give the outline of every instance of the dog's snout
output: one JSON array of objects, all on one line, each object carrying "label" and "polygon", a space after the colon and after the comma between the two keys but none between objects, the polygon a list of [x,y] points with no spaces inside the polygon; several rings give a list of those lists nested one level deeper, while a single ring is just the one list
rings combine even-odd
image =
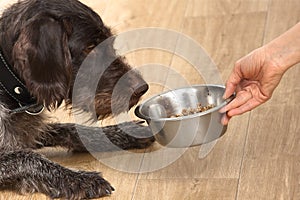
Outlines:
[{"label": "dog's snout", "polygon": [[139,97],[146,93],[148,91],[149,87],[149,86],[146,82],[142,82],[144,83],[137,85],[133,88],[134,92],[134,95]]}]

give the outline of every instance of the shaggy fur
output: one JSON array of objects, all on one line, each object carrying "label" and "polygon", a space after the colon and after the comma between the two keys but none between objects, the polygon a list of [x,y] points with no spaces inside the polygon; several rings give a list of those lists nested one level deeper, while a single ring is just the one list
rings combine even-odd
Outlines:
[{"label": "shaggy fur", "polygon": [[[0,47],[7,62],[15,73],[21,79],[37,102],[44,105],[49,110],[57,108],[64,101],[72,108],[72,93],[74,83],[78,70],[85,59],[91,51],[96,57],[109,58],[113,60],[106,69],[104,61],[95,64],[102,70],[102,76],[97,84],[95,99],[87,98],[90,94],[89,88],[83,88],[76,104],[76,110],[89,111],[94,108],[99,119],[129,110],[147,90],[148,86],[139,73],[133,71],[123,58],[117,56],[113,47],[113,39],[109,40],[108,44],[102,52],[92,51],[96,46],[112,36],[110,29],[104,25],[100,17],[91,9],[76,0],[23,0],[6,9],[0,19]],[[73,171],[57,164],[32,151],[47,146],[61,146],[73,151],[88,151],[83,144],[88,144],[89,150],[96,151],[109,151],[118,149],[145,148],[153,142],[149,128],[134,122],[128,122],[114,126],[99,128],[71,124],[47,123],[47,118],[44,114],[33,116],[26,113],[12,113],[11,110],[18,108],[19,104],[4,91],[0,89],[0,187],[11,188],[23,193],[41,192],[53,198],[80,199],[96,198],[108,195],[114,190],[112,186],[96,172]],[[120,80],[122,87],[115,91],[115,87]],[[90,81],[88,74],[83,78],[86,82]],[[133,134],[138,135],[138,137],[129,136]],[[78,129],[82,134],[79,138]]]}]

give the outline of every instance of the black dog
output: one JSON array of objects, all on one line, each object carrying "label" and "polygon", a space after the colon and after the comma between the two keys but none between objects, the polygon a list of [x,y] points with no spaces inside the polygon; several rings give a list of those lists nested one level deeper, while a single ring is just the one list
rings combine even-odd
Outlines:
[{"label": "black dog", "polygon": [[[72,124],[47,123],[45,115],[40,113],[44,107],[49,110],[57,108],[64,100],[70,109],[74,104],[72,96],[74,84],[81,65],[90,52],[101,61],[93,64],[103,71],[100,79],[96,86],[95,98],[90,98],[89,88],[82,88],[74,109],[84,111],[90,111],[93,107],[98,118],[102,119],[113,114],[118,114],[128,110],[139,101],[140,97],[147,91],[148,86],[139,73],[133,71],[123,58],[117,56],[113,47],[112,33],[103,23],[100,17],[88,7],[76,0],[24,0],[13,5],[4,11],[0,20],[0,162],[0,183],[1,187],[17,190],[23,193],[41,192],[53,198],[82,199],[102,197],[111,194],[113,187],[96,172],[72,171],[48,160],[32,150],[48,146],[62,146],[74,151],[87,151],[86,143],[90,151],[107,151],[120,149],[144,148],[150,145],[154,140],[148,128],[132,122],[128,122],[117,125],[100,128],[94,128]],[[107,40],[109,39],[105,48],[100,51],[93,52],[96,46]],[[145,137],[136,138],[127,134],[128,131]],[[121,81],[122,87],[114,91],[115,86]],[[114,61],[105,68],[107,58]],[[85,73],[83,81],[88,82],[90,77]],[[82,134],[78,135],[78,128]]]}]

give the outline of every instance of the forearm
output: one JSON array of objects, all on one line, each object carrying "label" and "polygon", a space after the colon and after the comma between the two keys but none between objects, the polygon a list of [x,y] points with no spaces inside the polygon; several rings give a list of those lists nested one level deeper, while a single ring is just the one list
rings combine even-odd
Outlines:
[{"label": "forearm", "polygon": [[277,63],[279,67],[281,67],[283,71],[285,71],[296,64],[300,62],[300,22],[294,26],[283,34],[273,40],[269,43],[265,45],[265,50],[266,48],[267,55],[271,55],[271,59]]}]

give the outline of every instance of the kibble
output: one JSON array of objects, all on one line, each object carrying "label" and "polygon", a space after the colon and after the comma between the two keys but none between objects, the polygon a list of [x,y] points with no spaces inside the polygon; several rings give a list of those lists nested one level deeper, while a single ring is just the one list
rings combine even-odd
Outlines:
[{"label": "kibble", "polygon": [[170,118],[174,118],[178,117],[187,116],[189,115],[203,112],[215,107],[215,105],[213,104],[209,104],[205,106],[202,106],[201,103],[199,103],[196,108],[188,108],[182,109],[181,113],[179,114],[175,114],[170,116]]}]

